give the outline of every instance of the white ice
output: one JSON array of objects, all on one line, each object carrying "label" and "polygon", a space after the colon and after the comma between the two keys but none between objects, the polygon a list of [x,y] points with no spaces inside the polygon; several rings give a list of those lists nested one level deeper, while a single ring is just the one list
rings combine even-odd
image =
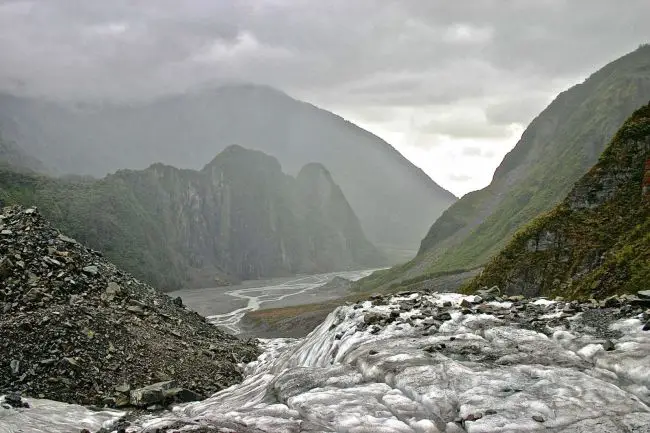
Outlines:
[{"label": "white ice", "polygon": [[[7,409],[0,406],[0,433],[65,433],[78,432],[85,428],[91,431],[96,431],[103,427],[110,428],[114,422],[124,416],[125,412],[113,410],[104,410],[94,411],[82,406],[41,399],[22,398],[29,404],[31,408],[19,409]],[[4,397],[0,397],[0,403],[4,401]]]},{"label": "white ice", "polygon": [[[276,339],[263,341],[265,351],[258,360],[246,366],[244,382],[222,391],[203,401],[179,406],[162,415],[137,422],[128,431],[153,432],[166,426],[217,427],[243,433],[274,432],[406,433],[467,432],[474,433],[543,431],[558,432],[650,432],[650,332],[643,331],[639,319],[617,321],[611,328],[621,334],[611,339],[615,350],[605,351],[603,337],[588,334],[580,327],[551,329],[545,334],[508,323],[496,314],[463,314],[459,305],[463,299],[476,300],[455,294],[394,296],[388,304],[379,306],[366,302],[360,307],[344,306],[331,313],[324,323],[303,339]],[[381,329],[363,326],[365,315],[371,312],[387,314],[402,303],[417,301],[420,307],[402,312],[397,320]],[[416,318],[421,310],[441,307],[451,301],[450,317],[434,333],[423,332],[430,324]],[[560,308],[551,301],[536,304],[550,315]],[[492,304],[497,309],[508,307]]]}]

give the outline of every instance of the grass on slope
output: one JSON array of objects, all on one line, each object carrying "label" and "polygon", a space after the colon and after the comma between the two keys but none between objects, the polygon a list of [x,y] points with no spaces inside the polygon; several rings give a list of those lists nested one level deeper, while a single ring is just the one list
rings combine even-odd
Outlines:
[{"label": "grass on slope", "polygon": [[[528,295],[534,294],[557,295],[568,297],[602,297],[617,293],[630,293],[646,288],[650,277],[650,195],[642,196],[641,189],[645,162],[650,156],[650,104],[639,110],[624,124],[594,167],[576,184],[568,197],[550,212],[536,219],[516,234],[504,250],[493,258],[481,275],[469,284],[465,290],[472,290],[484,285],[497,285],[511,292],[521,291]],[[530,245],[539,245],[540,238],[549,245],[541,249]]]}]

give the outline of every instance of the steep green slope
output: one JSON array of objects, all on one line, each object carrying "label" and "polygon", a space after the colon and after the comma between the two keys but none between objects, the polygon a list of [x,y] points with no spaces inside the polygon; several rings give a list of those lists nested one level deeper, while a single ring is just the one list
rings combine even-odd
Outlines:
[{"label": "steep green slope", "polygon": [[74,104],[0,95],[0,129],[29,152],[40,157],[59,172],[101,176],[121,168],[142,169],[157,161],[177,167],[198,169],[218,152],[233,144],[259,150],[275,156],[289,174],[296,175],[304,165],[313,162],[321,163],[330,170],[360,220],[367,235],[377,245],[410,250],[414,253],[432,221],[457,199],[453,195],[436,184],[421,170],[411,163],[385,141],[338,116],[268,87],[252,85],[233,85],[131,104]]},{"label": "steep green slope", "polygon": [[650,99],[650,45],[644,45],[635,51],[605,66],[582,83],[560,94],[528,127],[515,147],[505,158],[495,173],[491,184],[483,190],[470,193],[451,206],[432,226],[422,242],[418,255],[414,260],[363,283],[367,286],[375,286],[457,270],[475,268],[484,264],[508,242],[517,230],[535,217],[547,211],[565,197],[571,187],[595,162],[624,120],[634,111]]},{"label": "steep green slope", "polygon": [[[173,289],[185,285],[210,285],[215,277],[248,279],[304,272],[321,272],[381,265],[384,259],[365,237],[358,221],[342,193],[322,166],[305,170],[297,180],[283,173],[277,160],[261,152],[232,146],[221,153],[200,171],[183,170],[157,163],[143,171],[123,170],[99,180],[73,177],[58,179],[0,169],[0,197],[9,203],[36,204],[46,216],[80,241],[102,252],[121,267],[163,289]],[[318,187],[324,193],[306,197],[302,189],[310,185]]]},{"label": "steep green slope", "polygon": [[624,124],[594,167],[577,182],[565,200],[548,213],[538,218],[516,234],[506,248],[493,258],[480,275],[471,282],[468,289],[497,285],[507,293],[531,296],[546,295],[572,297],[602,297],[619,293],[630,293],[647,289],[650,275],[650,104],[634,113]]}]

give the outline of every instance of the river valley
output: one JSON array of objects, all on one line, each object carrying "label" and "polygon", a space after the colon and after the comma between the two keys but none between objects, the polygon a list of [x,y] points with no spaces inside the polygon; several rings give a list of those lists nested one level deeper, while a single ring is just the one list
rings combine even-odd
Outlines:
[{"label": "river valley", "polygon": [[247,281],[238,285],[222,287],[185,290],[169,293],[173,297],[180,296],[185,304],[207,318],[212,323],[223,328],[229,332],[240,333],[240,322],[246,313],[265,308],[275,308],[327,301],[348,295],[348,290],[343,287],[321,287],[336,277],[354,281],[371,274],[374,270],[351,271],[299,276],[266,280],[257,280]]}]

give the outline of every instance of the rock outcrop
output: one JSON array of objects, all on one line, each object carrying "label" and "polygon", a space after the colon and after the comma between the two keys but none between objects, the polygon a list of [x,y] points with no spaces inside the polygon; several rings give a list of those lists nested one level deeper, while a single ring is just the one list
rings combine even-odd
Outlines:
[{"label": "rock outcrop", "polygon": [[536,219],[518,233],[506,248],[491,260],[481,274],[469,285],[468,290],[484,286],[499,285],[509,294],[540,295],[558,295],[570,297],[603,297],[619,293],[631,293],[646,289],[650,278],[650,195],[643,189],[647,163],[650,159],[650,105],[646,105],[634,113],[622,126],[595,166],[577,182],[564,201],[547,214]]},{"label": "rock outcrop", "polygon": [[176,391],[160,402],[194,395],[205,397],[240,380],[239,363],[253,360],[259,352],[255,343],[241,341],[209,324],[201,316],[184,308],[180,302],[160,293],[121,271],[95,251],[88,249],[55,229],[33,208],[7,207],[0,210],[0,364],[0,394],[18,390],[25,396],[86,404],[128,405],[131,390],[165,380],[173,380]]},{"label": "rock outcrop", "polygon": [[283,173],[278,160],[261,152],[230,146],[199,171],[183,170],[157,163],[142,171],[122,170],[101,180],[70,178],[58,179],[0,170],[0,198],[30,206],[35,205],[58,226],[84,244],[101,251],[118,266],[162,290],[171,290],[190,285],[204,287],[214,286],[216,281],[272,277],[308,272],[322,272],[375,267],[384,263],[384,257],[366,238],[359,222],[340,189],[321,164],[307,165],[297,179]]}]

